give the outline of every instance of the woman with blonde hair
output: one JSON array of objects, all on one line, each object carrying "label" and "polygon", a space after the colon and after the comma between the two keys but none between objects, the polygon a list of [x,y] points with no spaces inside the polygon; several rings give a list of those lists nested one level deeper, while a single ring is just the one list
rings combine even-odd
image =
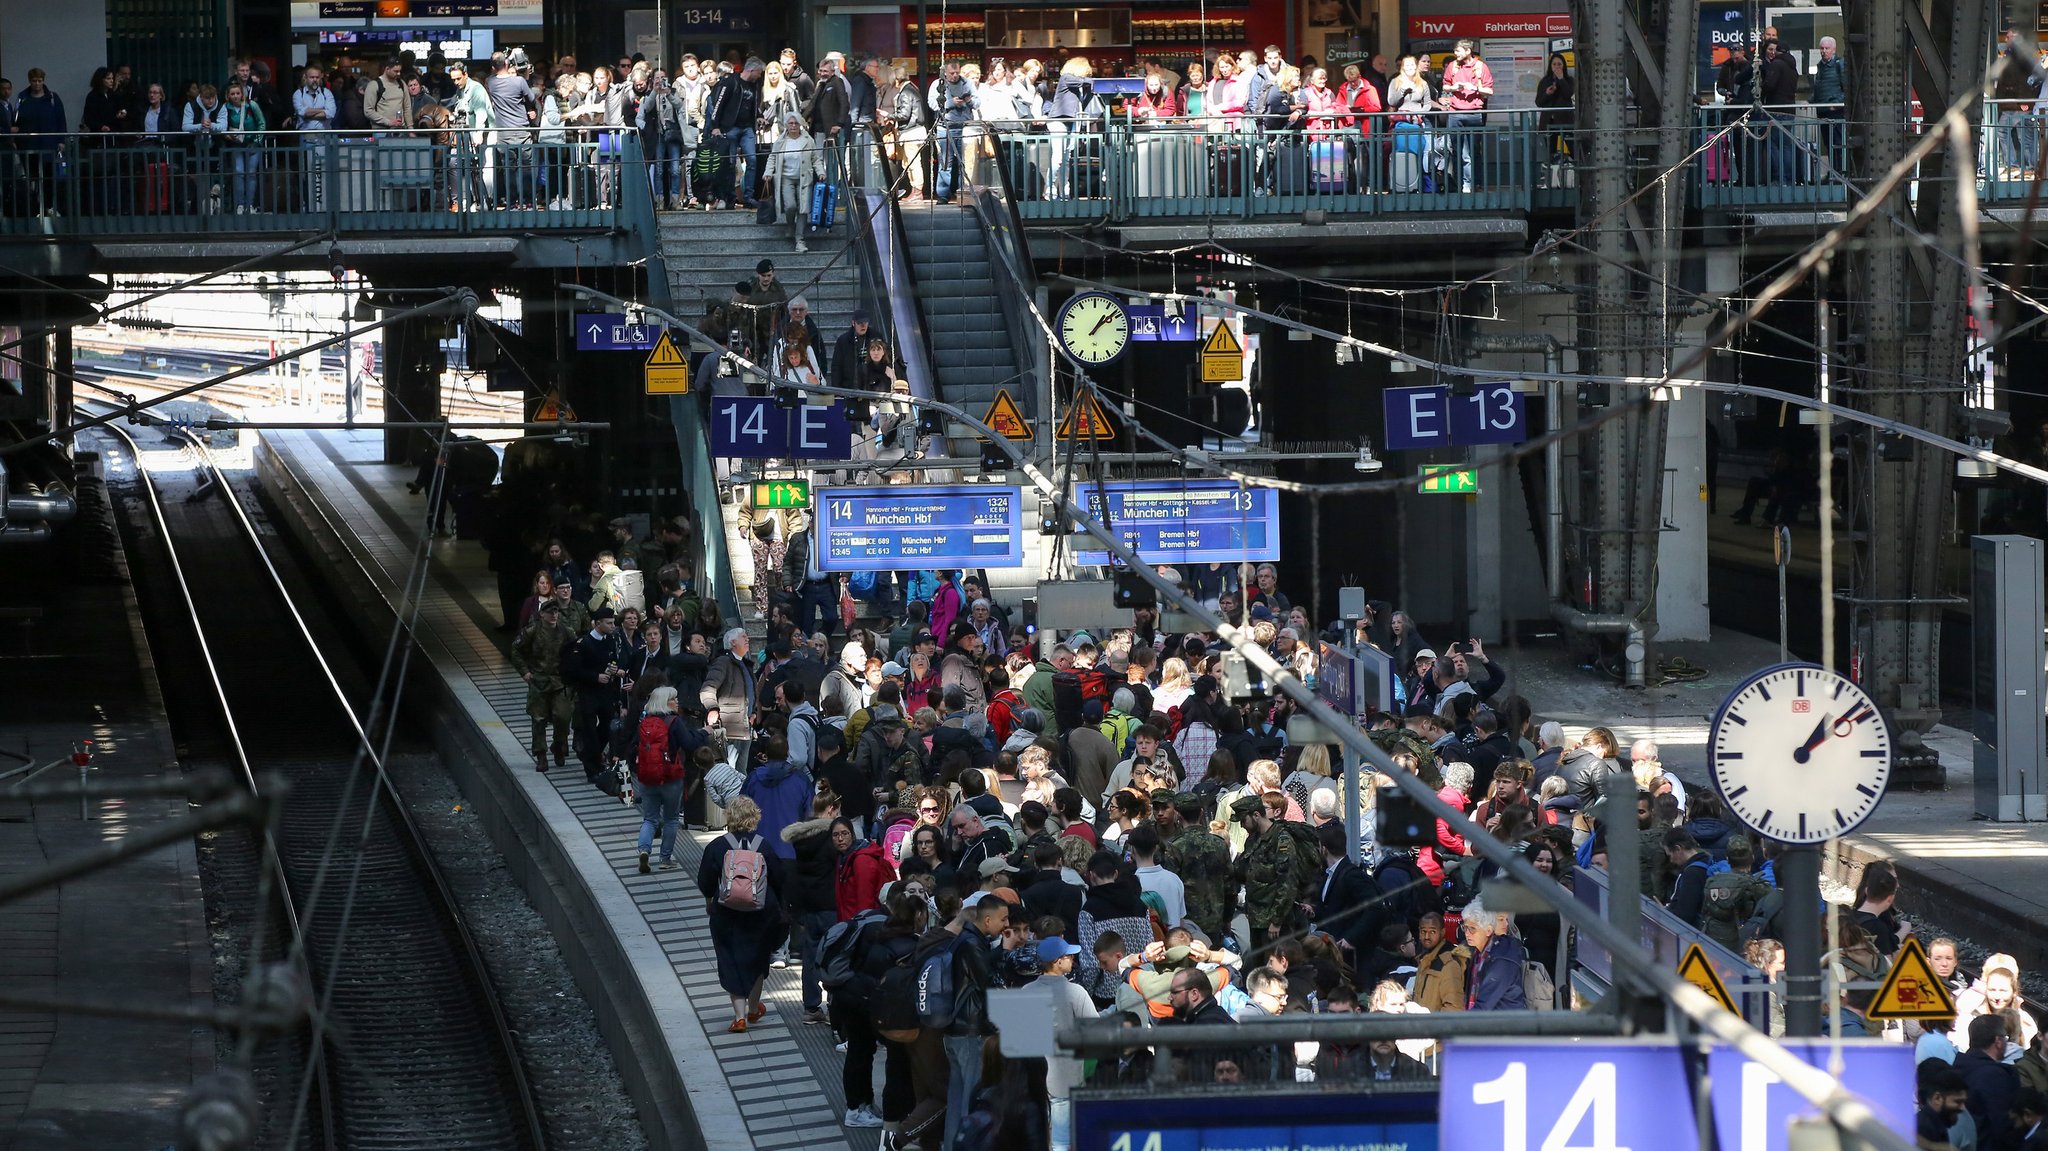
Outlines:
[{"label": "woman with blonde hair", "polygon": [[1287,777],[1282,786],[1292,802],[1305,812],[1310,809],[1312,792],[1326,790],[1335,793],[1338,789],[1333,781],[1328,746],[1311,742],[1301,747],[1293,770]]},{"label": "woman with blonde hair", "polygon": [[1054,137],[1050,157],[1050,170],[1046,175],[1046,199],[1074,199],[1077,193],[1064,182],[1071,159],[1079,144],[1078,137],[1089,129],[1087,119],[1095,102],[1091,64],[1087,57],[1075,54],[1064,63],[1048,109],[1049,129]]},{"label": "woman with blonde hair", "polygon": [[877,102],[878,116],[891,157],[901,168],[908,191],[903,198],[911,202],[924,198],[925,181],[923,168],[927,134],[923,119],[923,103],[921,95],[905,70],[884,65],[883,70],[882,93]]},{"label": "woman with blonde hair", "polygon": [[1171,716],[1174,709],[1180,707],[1192,692],[1192,678],[1185,660],[1177,656],[1168,658],[1161,664],[1161,677],[1159,685],[1153,692],[1153,710]]},{"label": "woman with blonde hair", "polygon": [[[781,861],[758,832],[762,812],[753,800],[742,795],[725,807],[726,834],[706,845],[700,860],[696,885],[706,898],[719,982],[731,1001],[734,1017],[727,1031],[741,1034],[767,1014],[761,994],[773,953],[787,942],[788,931],[775,890],[782,884]],[[744,854],[734,861],[734,876],[728,877],[727,858],[736,852]],[[742,887],[750,889],[753,899],[744,901]]]},{"label": "woman with blonde hair", "polygon": [[797,85],[787,80],[779,62],[770,60],[764,65],[762,87],[758,104],[757,133],[762,139],[772,140],[783,135],[783,127],[788,117],[795,116],[801,121],[804,114],[803,101]]}]

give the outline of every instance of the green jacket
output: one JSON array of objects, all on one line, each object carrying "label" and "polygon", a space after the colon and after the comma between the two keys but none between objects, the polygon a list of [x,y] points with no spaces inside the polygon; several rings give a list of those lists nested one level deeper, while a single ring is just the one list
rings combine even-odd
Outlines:
[{"label": "green jacket", "polygon": [[1169,846],[1178,864],[1177,874],[1183,880],[1187,915],[1213,940],[1220,939],[1233,918],[1236,887],[1227,841],[1206,829],[1190,826],[1170,841]]},{"label": "green jacket", "polygon": [[535,688],[556,689],[564,686],[561,670],[561,653],[578,632],[559,622],[552,627],[544,623],[544,613],[537,615],[518,635],[511,647],[511,661],[514,669],[523,676],[530,676],[529,684]]},{"label": "green jacket", "polygon": [[1278,925],[1284,928],[1294,921],[1296,903],[1302,887],[1302,868],[1315,865],[1301,858],[1293,837],[1276,823],[1263,834],[1248,834],[1244,850],[1236,862],[1236,871],[1245,891],[1246,914],[1251,926],[1257,928]]},{"label": "green jacket", "polygon": [[1040,660],[1034,664],[1034,672],[1020,691],[1027,705],[1039,711],[1050,722],[1054,713],[1054,693],[1053,680],[1056,670],[1050,661]]}]

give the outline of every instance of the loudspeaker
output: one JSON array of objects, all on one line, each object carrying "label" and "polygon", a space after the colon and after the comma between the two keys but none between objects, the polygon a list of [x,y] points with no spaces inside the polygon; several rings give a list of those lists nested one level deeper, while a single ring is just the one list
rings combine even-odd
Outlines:
[{"label": "loudspeaker", "polygon": [[1126,571],[1118,571],[1114,577],[1115,587],[1112,603],[1119,609],[1151,608],[1157,605],[1156,589],[1139,575]]}]

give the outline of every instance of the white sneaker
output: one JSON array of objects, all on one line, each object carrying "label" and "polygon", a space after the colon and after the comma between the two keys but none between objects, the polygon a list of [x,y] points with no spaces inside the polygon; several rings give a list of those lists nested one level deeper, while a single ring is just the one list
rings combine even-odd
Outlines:
[{"label": "white sneaker", "polygon": [[843,1125],[852,1128],[878,1128],[883,1126],[883,1120],[870,1106],[864,1105],[847,1111]]},{"label": "white sneaker", "polygon": [[788,947],[777,948],[771,959],[771,968],[785,969],[792,963]]}]

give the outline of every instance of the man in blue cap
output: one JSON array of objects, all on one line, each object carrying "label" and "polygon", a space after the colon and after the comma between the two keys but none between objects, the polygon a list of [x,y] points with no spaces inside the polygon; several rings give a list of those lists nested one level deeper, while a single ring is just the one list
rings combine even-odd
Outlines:
[{"label": "man in blue cap", "polygon": [[[1054,1030],[1070,1026],[1078,1019],[1089,1019],[1098,1015],[1093,1002],[1081,987],[1069,978],[1082,948],[1057,935],[1039,940],[1035,949],[1040,973],[1035,983],[1050,992]],[[1062,1052],[1047,1059],[1046,1088],[1049,1100],[1049,1142],[1051,1151],[1069,1151],[1071,1144],[1071,1090],[1082,1081],[1082,1060]]]}]

